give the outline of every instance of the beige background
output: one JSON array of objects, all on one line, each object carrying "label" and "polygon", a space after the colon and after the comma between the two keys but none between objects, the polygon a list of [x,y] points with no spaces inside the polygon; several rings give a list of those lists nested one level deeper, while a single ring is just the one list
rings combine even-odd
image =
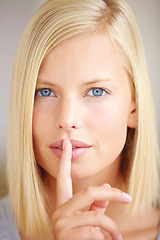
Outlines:
[{"label": "beige background", "polygon": [[[9,90],[12,68],[13,61],[16,49],[21,35],[28,21],[35,11],[45,0],[0,0],[0,197],[6,195],[7,189],[5,177],[6,155],[6,143],[7,121],[8,110]],[[135,13],[142,37],[143,42],[145,51],[150,73],[152,79],[153,89],[156,107],[157,120],[158,124],[158,132],[160,137],[160,111],[159,107],[160,95],[160,0],[126,0],[130,5]]]}]

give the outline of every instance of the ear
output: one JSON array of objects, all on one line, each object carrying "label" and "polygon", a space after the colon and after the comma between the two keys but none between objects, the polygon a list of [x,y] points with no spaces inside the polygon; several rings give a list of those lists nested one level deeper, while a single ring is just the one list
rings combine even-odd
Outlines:
[{"label": "ear", "polygon": [[132,100],[130,107],[130,109],[128,117],[127,126],[130,128],[136,128],[138,125],[138,115],[136,105],[135,100]]}]

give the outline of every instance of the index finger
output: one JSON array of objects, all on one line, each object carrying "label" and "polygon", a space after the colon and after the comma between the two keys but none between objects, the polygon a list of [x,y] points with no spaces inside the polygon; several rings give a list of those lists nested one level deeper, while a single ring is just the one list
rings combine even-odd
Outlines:
[{"label": "index finger", "polygon": [[72,144],[71,143],[67,138],[63,143],[63,149],[59,165],[59,167],[57,175],[57,189],[56,204],[56,208],[57,208],[66,202],[73,196],[72,189],[71,169],[72,148]]}]

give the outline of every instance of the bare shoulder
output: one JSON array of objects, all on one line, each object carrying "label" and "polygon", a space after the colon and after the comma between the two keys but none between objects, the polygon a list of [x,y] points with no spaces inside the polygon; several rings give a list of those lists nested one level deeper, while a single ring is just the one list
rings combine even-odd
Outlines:
[{"label": "bare shoulder", "polygon": [[144,211],[139,211],[133,216],[126,216],[123,223],[125,224],[121,227],[122,234],[123,232],[124,239],[131,240],[135,239],[138,240],[157,240],[158,235],[159,231],[160,223],[160,211],[156,209],[152,208]]}]

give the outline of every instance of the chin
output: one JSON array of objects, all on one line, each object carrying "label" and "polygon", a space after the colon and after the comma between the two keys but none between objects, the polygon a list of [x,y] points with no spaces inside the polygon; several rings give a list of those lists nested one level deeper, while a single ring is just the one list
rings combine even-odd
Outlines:
[{"label": "chin", "polygon": [[88,173],[86,177],[84,174],[76,172],[72,172],[71,177],[73,182],[76,182],[85,180],[91,177],[88,176]]},{"label": "chin", "polygon": [[83,169],[79,168],[79,169],[72,167],[71,178],[72,176],[72,181],[76,182],[80,181],[84,181],[90,179],[91,179],[97,175],[99,173],[98,170],[94,171],[87,171],[89,170],[88,167],[82,168]]}]

